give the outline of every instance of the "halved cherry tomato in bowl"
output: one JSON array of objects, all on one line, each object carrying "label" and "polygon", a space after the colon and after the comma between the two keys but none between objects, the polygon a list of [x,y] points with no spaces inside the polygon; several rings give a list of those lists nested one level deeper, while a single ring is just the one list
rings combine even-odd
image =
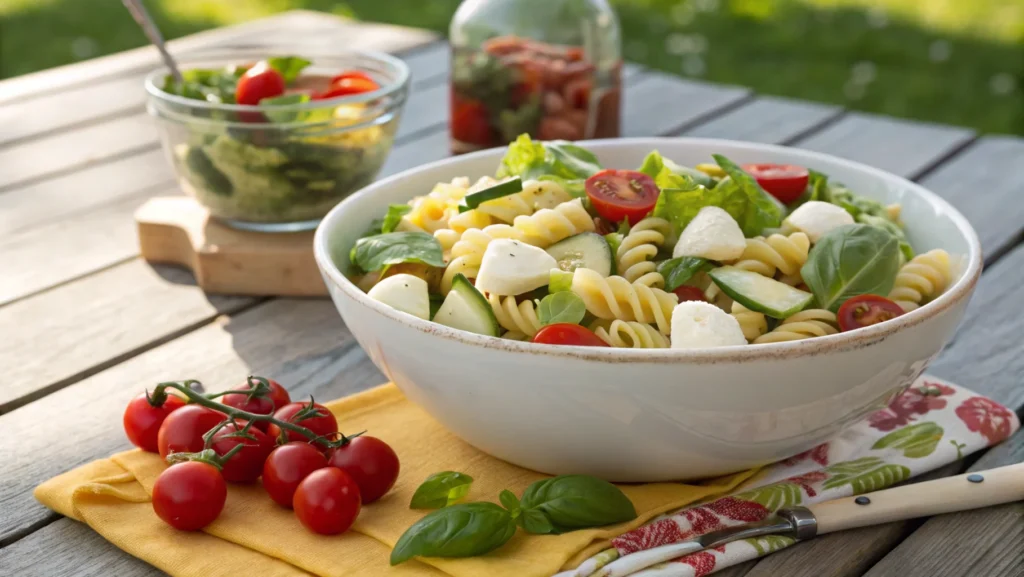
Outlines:
[{"label": "halved cherry tomato in bowl", "polygon": [[678,296],[680,302],[691,301],[706,301],[704,292],[697,287],[686,285],[682,285],[671,291]]},{"label": "halved cherry tomato in bowl", "polygon": [[617,223],[628,219],[631,224],[636,224],[653,209],[660,193],[659,189],[651,177],[639,171],[606,169],[596,173],[588,178],[585,183],[586,193],[598,214],[606,219]]},{"label": "halved cherry tomato in bowl", "polygon": [[743,169],[754,177],[762,188],[781,202],[787,204],[794,202],[802,195],[808,185],[809,172],[806,168],[798,166],[764,163],[760,164],[751,164],[743,165]]},{"label": "halved cherry tomato in bowl", "polygon": [[358,77],[346,77],[332,83],[326,91],[315,96],[314,99],[320,100],[363,93],[372,92],[381,88],[376,82],[371,79]]},{"label": "halved cherry tomato in bowl", "polygon": [[249,105],[257,105],[262,99],[274,97],[284,94],[286,86],[283,76],[278,71],[273,69],[266,61],[261,61],[249,69],[240,77],[236,87],[235,99],[238,104]]},{"label": "halved cherry tomato in bowl", "polygon": [[568,323],[557,323],[548,325],[540,329],[531,340],[535,343],[559,345],[580,346],[591,346],[608,347],[609,345],[599,338],[596,334],[584,327]]},{"label": "halved cherry tomato in bowl", "polygon": [[365,80],[376,84],[376,81],[367,73],[356,70],[347,70],[331,78],[329,85],[334,85],[335,83],[345,79],[353,78]]},{"label": "halved cherry tomato in bowl", "polygon": [[839,309],[837,315],[839,327],[844,332],[868,326],[896,318],[905,312],[899,305],[887,298],[872,294],[864,294],[848,299]]}]

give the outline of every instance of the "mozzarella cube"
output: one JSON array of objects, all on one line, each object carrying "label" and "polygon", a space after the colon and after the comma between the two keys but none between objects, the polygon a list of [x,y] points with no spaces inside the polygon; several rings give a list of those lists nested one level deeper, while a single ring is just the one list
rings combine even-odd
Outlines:
[{"label": "mozzarella cube", "polygon": [[544,250],[515,240],[505,239],[496,239],[489,243],[482,258],[482,262],[475,283],[476,288],[484,292],[501,296],[518,295],[549,284],[550,270],[558,268],[557,261]]},{"label": "mozzarella cube", "polygon": [[430,308],[427,282],[422,278],[408,274],[397,274],[388,277],[375,284],[367,293],[369,297],[388,305],[395,309],[412,315],[425,320],[430,320]]},{"label": "mozzarella cube", "polygon": [[806,234],[812,243],[816,243],[822,236],[837,227],[855,223],[852,215],[841,207],[827,202],[817,201],[808,201],[796,209],[787,217],[786,222],[793,228]]},{"label": "mozzarella cube", "polygon": [[713,304],[699,301],[685,301],[677,305],[673,311],[671,323],[671,347],[678,349],[709,348],[715,347],[745,345],[747,341],[737,319]]},{"label": "mozzarella cube", "polygon": [[708,206],[701,209],[685,228],[673,250],[673,257],[691,256],[717,261],[730,261],[740,258],[746,246],[746,239],[738,224],[727,211],[715,206]]}]

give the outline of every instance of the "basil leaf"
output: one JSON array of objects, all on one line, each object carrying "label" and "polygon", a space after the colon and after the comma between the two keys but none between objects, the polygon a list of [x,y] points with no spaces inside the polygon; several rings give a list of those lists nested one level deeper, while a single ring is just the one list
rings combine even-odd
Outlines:
[{"label": "basil leaf", "polygon": [[524,512],[518,520],[520,526],[524,528],[527,532],[534,534],[550,534],[558,532],[544,513],[536,509],[532,509]]},{"label": "basil leaf", "polygon": [[418,556],[451,558],[470,557],[487,553],[506,543],[516,531],[516,524],[507,510],[493,503],[477,502],[454,505],[434,511],[413,524],[399,539],[391,553],[390,564],[396,565]]},{"label": "basil leaf", "polygon": [[501,503],[510,513],[513,519],[519,517],[521,510],[519,499],[515,495],[515,494],[508,490],[503,490],[499,495],[499,499]]},{"label": "basil leaf", "polygon": [[828,176],[822,173],[813,170],[809,170],[808,188],[811,193],[808,200],[814,200],[833,203],[832,193],[828,181]]},{"label": "basil leaf", "polygon": [[408,214],[413,208],[407,204],[390,204],[381,227],[381,233],[392,233],[398,225],[404,215]]},{"label": "basil leaf", "polygon": [[785,209],[783,205],[760,186],[755,178],[724,156],[715,154],[713,157],[720,167],[727,173],[728,177],[719,182],[715,189],[724,188],[731,197],[742,198],[745,202],[736,202],[735,211],[723,206],[738,222],[746,237],[759,236],[765,228],[778,227],[781,223]]},{"label": "basil leaf", "polygon": [[441,245],[432,235],[424,232],[393,232],[358,239],[350,254],[351,262],[366,272],[376,271],[390,265],[406,262],[417,262],[436,267],[444,267]]},{"label": "basil leaf", "polygon": [[700,272],[710,270],[712,267],[711,263],[705,259],[698,257],[683,256],[664,261],[657,266],[657,270],[665,279],[665,285],[664,290],[668,291],[672,291],[688,282],[693,276]]},{"label": "basil leaf", "polygon": [[290,56],[284,57],[274,57],[267,59],[268,66],[281,74],[286,85],[290,84],[296,80],[301,71],[311,64],[311,61],[298,57]]},{"label": "basil leaf", "polygon": [[871,215],[871,214],[862,213],[856,218],[857,222],[881,228],[894,235],[899,241],[899,247],[905,262],[914,258],[914,252],[906,237],[905,232],[901,226],[891,220],[887,217]]},{"label": "basil leaf", "polygon": [[[609,482],[586,475],[562,475],[533,483],[524,492],[521,501],[524,516],[528,518],[538,512],[543,514],[550,525],[548,534],[617,523],[633,519],[637,516],[634,506],[621,490]],[[527,530],[531,532],[541,532],[547,526],[534,521],[533,527],[536,531]]]},{"label": "basil leaf", "polygon": [[559,291],[545,297],[541,300],[537,310],[538,318],[542,326],[561,323],[578,324],[583,318],[586,312],[586,306],[580,297],[571,291]]},{"label": "basil leaf", "polygon": [[469,476],[462,473],[451,471],[445,471],[430,475],[416,490],[411,500],[410,509],[435,509],[452,505],[467,494],[473,479]]},{"label": "basil leaf", "polygon": [[803,280],[810,289],[819,305],[834,312],[848,299],[863,294],[888,295],[892,288],[901,262],[899,240],[884,229],[864,224],[852,224],[835,228],[820,238],[810,252],[807,261],[801,269]]}]

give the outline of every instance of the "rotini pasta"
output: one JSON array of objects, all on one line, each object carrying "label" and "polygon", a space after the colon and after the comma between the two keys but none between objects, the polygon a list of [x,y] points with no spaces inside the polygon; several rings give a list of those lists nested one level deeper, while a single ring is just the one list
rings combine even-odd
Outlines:
[{"label": "rotini pasta", "polygon": [[648,286],[664,287],[665,282],[664,277],[656,271],[656,265],[653,261],[671,229],[670,223],[666,220],[654,217],[648,217],[636,224],[623,239],[617,251],[616,258],[616,266],[619,274],[632,283],[639,282]]},{"label": "rotini pasta", "polygon": [[731,314],[739,323],[745,338],[751,343],[766,333],[768,327],[766,318],[764,314],[759,312],[753,311],[734,301],[731,305]]},{"label": "rotini pasta", "polygon": [[807,235],[801,232],[795,232],[788,235],[772,234],[768,238],[758,237],[746,240],[746,246],[740,258],[733,266],[769,277],[774,277],[777,270],[786,276],[792,277],[799,274],[799,270],[807,260],[811,243]]},{"label": "rotini pasta", "polygon": [[828,310],[820,309],[809,309],[797,313],[785,319],[773,330],[757,338],[753,342],[757,344],[784,342],[831,335],[838,332],[836,315]]},{"label": "rotini pasta", "polygon": [[670,334],[672,310],[678,302],[678,296],[640,283],[631,283],[621,276],[602,277],[599,273],[589,269],[579,268],[574,273],[572,281],[571,290],[581,297],[588,312],[601,319],[632,321],[655,324],[662,334]]},{"label": "rotini pasta", "polygon": [[941,249],[936,249],[926,253],[918,255],[902,267],[896,277],[893,290],[889,293],[889,298],[898,304],[904,311],[909,312],[918,308],[926,301],[932,299],[943,292],[950,281],[951,273],[950,258],[947,252]]},{"label": "rotini pasta", "polygon": [[592,231],[596,228],[592,218],[583,207],[581,199],[576,199],[558,205],[553,209],[542,209],[529,216],[517,216],[512,227],[521,234],[524,242],[543,248],[564,239],[582,232]]},{"label": "rotini pasta", "polygon": [[523,334],[527,337],[533,337],[541,327],[536,311],[536,304],[528,299],[517,304],[515,296],[502,297],[495,295],[488,295],[487,299],[500,326],[509,331],[515,331]]},{"label": "rotini pasta", "polygon": [[469,189],[462,185],[468,183],[468,179],[458,178],[449,183],[439,183],[426,195],[414,198],[410,203],[412,210],[402,217],[398,230],[421,230],[431,233],[443,228],[448,228],[448,219],[458,214],[458,204],[467,193]]},{"label": "rotini pasta", "polygon": [[645,323],[624,321],[616,319],[609,322],[605,320],[594,321],[589,328],[609,346],[621,348],[669,348],[670,344],[669,339],[652,326]]}]

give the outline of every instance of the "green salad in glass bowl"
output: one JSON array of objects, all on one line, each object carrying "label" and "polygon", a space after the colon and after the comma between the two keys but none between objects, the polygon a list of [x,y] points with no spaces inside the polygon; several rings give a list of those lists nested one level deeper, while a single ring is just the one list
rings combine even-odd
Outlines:
[{"label": "green salad in glass bowl", "polygon": [[389,153],[408,90],[409,70],[403,62],[386,54],[366,52],[269,56],[269,51],[210,53],[182,62],[182,81],[175,80],[167,70],[158,70],[147,76],[148,112],[157,119],[163,144],[185,192],[206,207],[212,216],[236,228],[274,232],[312,229],[339,200],[373,181]]}]

